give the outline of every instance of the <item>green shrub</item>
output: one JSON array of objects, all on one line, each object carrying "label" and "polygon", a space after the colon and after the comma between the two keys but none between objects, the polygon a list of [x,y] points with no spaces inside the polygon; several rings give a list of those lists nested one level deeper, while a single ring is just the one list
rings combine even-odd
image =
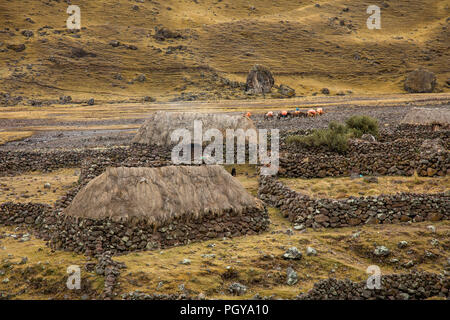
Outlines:
[{"label": "green shrub", "polygon": [[330,123],[327,129],[317,129],[307,136],[301,136],[295,135],[287,137],[286,143],[303,145],[309,147],[315,147],[326,146],[329,150],[344,153],[348,148],[348,140],[353,137],[360,138],[363,134],[368,133],[378,137],[378,123],[376,119],[366,116],[353,116],[346,121],[346,124],[339,123],[334,121]]},{"label": "green shrub", "polygon": [[342,124],[335,122],[330,122],[328,129],[317,129],[313,131],[310,135],[304,136],[300,136],[296,135],[290,136],[286,139],[286,143],[291,144],[298,144],[303,145],[309,147],[315,147],[326,146],[330,151],[345,152],[348,147],[348,141],[349,135],[346,126]]},{"label": "green shrub", "polygon": [[353,137],[360,138],[364,134],[370,134],[376,137],[378,136],[378,120],[368,116],[359,115],[355,115],[346,120],[346,123],[349,133],[350,131]]},{"label": "green shrub", "polygon": [[304,140],[305,137],[304,137],[297,135],[291,135],[286,138],[286,143],[291,144],[303,144]]}]

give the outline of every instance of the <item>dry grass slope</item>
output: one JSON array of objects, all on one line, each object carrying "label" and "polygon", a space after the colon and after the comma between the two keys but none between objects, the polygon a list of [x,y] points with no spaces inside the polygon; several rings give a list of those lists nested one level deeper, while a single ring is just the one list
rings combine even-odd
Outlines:
[{"label": "dry grass slope", "polygon": [[[251,5],[245,0],[222,1],[204,0],[194,2],[190,0],[171,0],[160,2],[131,3],[125,0],[112,2],[102,1],[80,1],[82,30],[79,34],[66,31],[67,3],[42,0],[29,1],[7,1],[0,4],[0,17],[3,29],[0,34],[0,49],[5,49],[10,44],[25,44],[26,49],[21,52],[6,50],[0,53],[5,65],[0,71],[0,91],[23,96],[53,99],[68,93],[75,99],[84,100],[93,97],[99,100],[129,101],[152,95],[160,100],[170,100],[180,94],[206,92],[210,97],[225,98],[243,97],[241,90],[229,88],[216,79],[213,71],[231,80],[245,81],[247,71],[257,62],[266,66],[274,72],[276,84],[284,83],[294,88],[301,95],[308,95],[326,86],[333,93],[350,90],[357,94],[402,93],[405,74],[422,65],[437,75],[438,85],[437,91],[450,91],[445,83],[450,75],[448,67],[449,54],[448,47],[449,30],[446,21],[450,4],[444,0],[421,1],[417,0],[385,1],[381,3],[382,30],[368,30],[366,26],[366,8],[375,3],[368,1],[287,1],[277,2],[263,0]],[[161,41],[155,38],[155,28],[164,26],[182,36]],[[35,34],[28,38],[20,33],[30,29]],[[73,54],[81,47],[87,55]],[[118,41],[122,44],[115,48],[108,43]],[[145,74],[145,82],[138,79],[140,74]],[[129,50],[130,46],[135,46],[138,50]]]}]

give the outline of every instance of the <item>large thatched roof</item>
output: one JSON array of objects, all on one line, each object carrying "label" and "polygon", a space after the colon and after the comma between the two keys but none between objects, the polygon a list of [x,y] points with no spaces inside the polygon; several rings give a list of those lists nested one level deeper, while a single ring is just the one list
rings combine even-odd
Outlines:
[{"label": "large thatched roof", "polygon": [[220,130],[225,135],[226,129],[242,129],[245,131],[248,129],[256,129],[252,121],[244,116],[240,115],[212,114],[202,113],[176,112],[166,112],[160,111],[152,114],[148,120],[143,124],[131,143],[149,144],[153,144],[161,146],[169,146],[178,143],[171,141],[171,135],[174,130],[179,129],[186,129],[190,131],[193,138],[194,125],[194,121],[198,120],[202,121],[203,134],[207,130],[212,128]]},{"label": "large thatched roof", "polygon": [[435,124],[450,125],[450,109],[438,108],[414,108],[403,118],[402,123],[408,124],[425,125]]},{"label": "large thatched roof", "polygon": [[211,166],[170,166],[158,168],[148,168],[144,167],[134,168],[108,168],[106,172],[92,180],[78,193],[64,213],[71,216],[98,219],[110,218],[115,221],[131,221],[144,220],[150,223],[158,225],[175,217],[181,216],[185,214],[197,217],[209,212],[220,214],[230,209],[240,213],[251,208],[262,209],[262,204],[245,190],[241,184],[236,180],[221,166],[215,165]]}]

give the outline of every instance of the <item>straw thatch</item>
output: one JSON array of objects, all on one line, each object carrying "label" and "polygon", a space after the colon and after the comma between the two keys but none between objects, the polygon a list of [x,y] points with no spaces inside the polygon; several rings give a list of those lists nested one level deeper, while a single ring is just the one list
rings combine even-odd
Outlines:
[{"label": "straw thatch", "polygon": [[144,220],[151,224],[160,225],[174,218],[186,215],[193,218],[197,218],[207,213],[221,214],[231,211],[241,213],[251,209],[263,210],[262,203],[247,192],[240,183],[233,178],[223,167],[216,165],[211,166],[170,166],[158,168],[127,168],[123,167],[115,168],[108,168],[106,172],[92,180],[78,193],[64,213],[70,216],[95,219],[102,219],[109,218],[115,221],[135,221]]},{"label": "straw thatch", "polygon": [[434,108],[414,108],[403,118],[402,123],[406,124],[421,125],[434,125],[432,124],[449,125],[450,123],[450,109],[438,108],[440,109]]},{"label": "straw thatch", "polygon": [[252,121],[246,117],[238,115],[234,116],[230,115],[220,114],[190,113],[186,112],[166,112],[160,111],[152,114],[150,118],[143,124],[131,143],[148,144],[152,144],[162,146],[169,146],[178,142],[171,141],[171,135],[174,130],[179,129],[186,129],[190,131],[193,139],[194,125],[194,121],[198,120],[202,121],[203,133],[209,129],[217,129],[221,131],[225,138],[225,133],[227,129],[242,129],[245,131],[249,129],[256,129]]}]

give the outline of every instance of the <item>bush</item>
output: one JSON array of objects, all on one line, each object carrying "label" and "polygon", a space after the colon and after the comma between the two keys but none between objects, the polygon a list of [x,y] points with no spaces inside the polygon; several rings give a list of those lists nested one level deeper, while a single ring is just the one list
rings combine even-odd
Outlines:
[{"label": "bush", "polygon": [[299,135],[290,136],[286,139],[286,143],[292,144],[297,144],[304,145],[308,147],[316,147],[325,146],[332,151],[343,152],[347,151],[348,145],[348,140],[349,136],[348,131],[345,125],[334,122],[330,122],[328,129],[317,129],[313,131],[310,135],[304,136],[297,136]]},{"label": "bush", "polygon": [[328,148],[329,150],[344,153],[348,148],[348,140],[353,137],[360,138],[363,134],[368,133],[378,137],[378,123],[376,119],[366,116],[354,116],[346,120],[346,124],[339,123],[334,121],[330,123],[327,129],[315,129],[310,135],[302,136],[295,135],[287,137],[286,143],[303,145],[309,147],[317,147],[324,146]]},{"label": "bush", "polygon": [[370,134],[378,138],[378,121],[372,117],[360,115],[356,115],[346,120],[346,124],[349,131],[354,137],[359,138],[364,134]]}]

